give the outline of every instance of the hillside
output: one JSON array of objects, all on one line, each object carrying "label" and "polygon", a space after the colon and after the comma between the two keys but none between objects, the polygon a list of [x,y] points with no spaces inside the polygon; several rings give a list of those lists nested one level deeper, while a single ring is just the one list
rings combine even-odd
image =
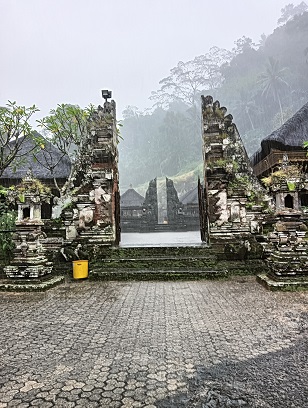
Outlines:
[{"label": "hillside", "polygon": [[[170,75],[162,80],[160,89],[152,93],[153,107],[149,113],[141,112],[135,107],[129,107],[125,110],[122,131],[123,141],[119,144],[120,158],[120,181],[122,192],[131,184],[135,187],[139,185],[147,185],[148,181],[156,177],[169,177],[173,179],[194,180],[190,173],[202,162],[201,141],[200,94],[210,94],[228,108],[228,112],[232,114],[248,153],[250,156],[260,147],[260,141],[283,123],[308,101],[308,12],[302,12],[277,28],[268,37],[262,36],[259,44],[255,44],[245,36],[235,42],[235,48],[231,51],[213,47],[205,54],[185,63],[180,63],[170,71]],[[187,98],[179,89],[187,91],[190,85],[200,86]],[[185,191],[188,181],[179,181],[180,189]],[[188,78],[193,78],[197,84],[189,83]]]}]

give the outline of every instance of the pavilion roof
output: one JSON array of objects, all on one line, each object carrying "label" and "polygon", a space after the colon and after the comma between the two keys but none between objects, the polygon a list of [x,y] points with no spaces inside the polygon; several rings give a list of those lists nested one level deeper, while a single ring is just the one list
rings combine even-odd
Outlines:
[{"label": "pavilion roof", "polygon": [[[23,160],[22,165],[17,165],[17,160],[14,160],[10,166],[6,168],[1,178],[2,179],[21,179],[25,177],[28,170],[31,168],[34,177],[41,180],[54,178],[63,179],[68,178],[71,167],[71,162],[68,156],[61,153],[59,149],[54,146],[48,141],[45,138],[43,142],[44,146],[44,149],[40,149],[35,155],[37,159],[34,158],[32,152],[35,146],[35,142],[30,138],[26,138],[22,144],[20,152],[23,156]],[[52,163],[58,163],[55,168],[53,174],[45,166],[52,161]]]},{"label": "pavilion roof", "polygon": [[254,166],[266,157],[270,152],[273,149],[285,151],[303,150],[303,143],[308,140],[308,103],[307,103],[279,128],[263,139],[261,143],[261,147],[251,158],[252,165]]},{"label": "pavilion roof", "polygon": [[121,206],[126,207],[135,207],[142,206],[144,202],[144,197],[142,196],[136,191],[132,188],[130,188],[121,195]]}]

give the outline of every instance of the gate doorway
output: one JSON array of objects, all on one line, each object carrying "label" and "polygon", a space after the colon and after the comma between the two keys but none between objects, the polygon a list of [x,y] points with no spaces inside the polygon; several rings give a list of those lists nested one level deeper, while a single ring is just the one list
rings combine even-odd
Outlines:
[{"label": "gate doorway", "polygon": [[198,186],[179,197],[176,189],[172,180],[168,178],[155,179],[150,181],[144,197],[132,188],[128,189],[121,197],[121,246],[180,246],[201,245],[199,218]]}]

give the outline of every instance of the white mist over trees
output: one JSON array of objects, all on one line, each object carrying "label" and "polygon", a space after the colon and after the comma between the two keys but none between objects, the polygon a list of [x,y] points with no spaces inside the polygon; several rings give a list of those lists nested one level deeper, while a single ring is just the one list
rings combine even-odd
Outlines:
[{"label": "white mist over trees", "polygon": [[150,99],[154,102],[152,112],[140,112],[137,107],[127,107],[123,114],[123,122],[122,135],[124,139],[120,144],[120,169],[122,190],[132,184],[136,186],[158,176],[172,176],[196,168],[202,159],[201,154],[201,137],[200,98],[201,94],[210,94],[224,105],[233,116],[249,155],[253,154],[260,146],[260,141],[295,113],[308,99],[308,6],[303,2],[296,6],[290,4],[281,10],[282,14],[278,22],[279,26],[267,38],[263,33],[258,44],[254,44],[252,40],[244,36],[235,41],[235,47],[230,51],[214,46],[206,53],[186,62],[181,61],[171,70],[169,75],[161,80],[159,89],[151,93]]}]

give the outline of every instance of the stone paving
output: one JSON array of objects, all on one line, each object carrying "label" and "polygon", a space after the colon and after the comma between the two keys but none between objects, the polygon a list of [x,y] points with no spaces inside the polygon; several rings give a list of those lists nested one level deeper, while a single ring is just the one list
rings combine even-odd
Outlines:
[{"label": "stone paving", "polygon": [[213,408],[218,407],[308,407],[307,366],[307,326],[308,292],[295,293],[269,292],[255,282],[255,277],[235,277],[227,281],[123,282],[101,282],[81,281],[69,282],[46,293],[0,293],[0,340],[0,407],[142,407],[146,408],[183,407]]}]

